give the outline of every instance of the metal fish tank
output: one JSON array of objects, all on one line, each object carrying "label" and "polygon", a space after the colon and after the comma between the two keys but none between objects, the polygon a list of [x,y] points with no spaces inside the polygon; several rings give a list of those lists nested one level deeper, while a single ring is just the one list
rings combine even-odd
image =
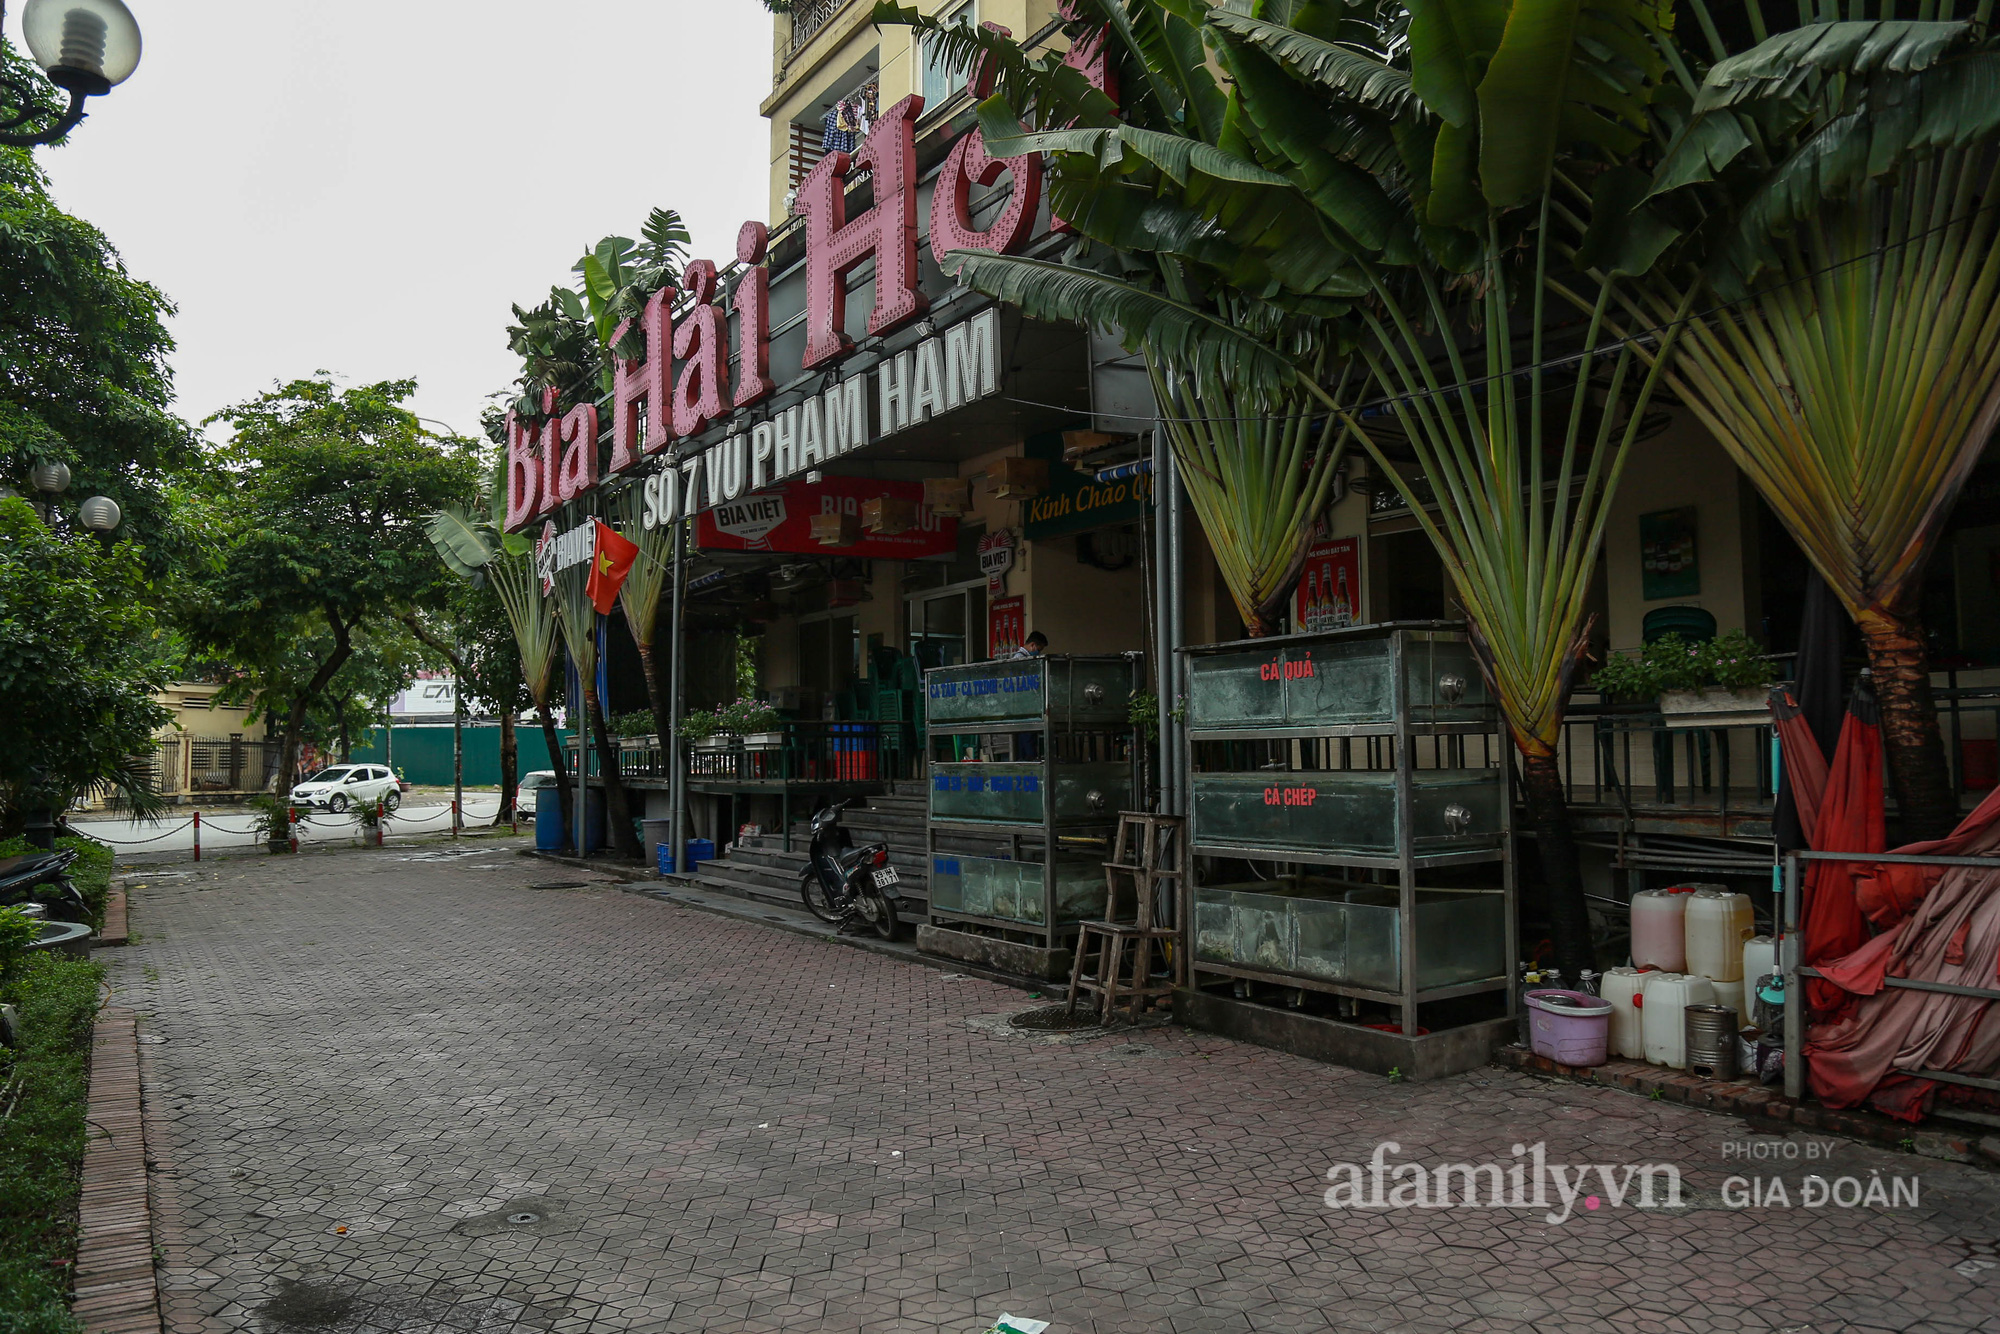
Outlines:
[{"label": "metal fish tank", "polygon": [[1434,622],[1417,625],[1365,626],[1323,634],[1218,646],[1188,655],[1188,726],[1194,731],[1240,730],[1310,734],[1332,728],[1391,728],[1405,724],[1435,725],[1485,722],[1493,716],[1492,701],[1463,633]]},{"label": "metal fish tank", "polygon": [[1344,853],[1373,858],[1396,856],[1405,832],[1398,780],[1406,775],[1410,790],[1407,834],[1416,856],[1437,855],[1495,847],[1504,829],[1500,774],[1492,769],[1441,769],[1433,770],[1357,770],[1196,773],[1190,776],[1191,840],[1197,847],[1240,850],[1284,860],[1292,853],[1333,859]]},{"label": "metal fish tank", "polygon": [[1101,859],[1058,853],[1052,878],[1045,862],[988,857],[932,855],[928,905],[932,911],[1040,927],[1102,918],[1106,904],[1106,882]]},{"label": "metal fish tank", "polygon": [[924,705],[927,724],[934,730],[968,731],[991,725],[1052,722],[1062,725],[1119,726],[1126,724],[1134,678],[1132,663],[1123,657],[1053,657],[981,662],[928,669],[924,674]]},{"label": "metal fish tank", "polygon": [[[1266,881],[1198,887],[1193,890],[1193,954],[1196,967],[1209,962],[1231,969],[1289,975],[1317,982],[1387,993],[1403,991],[1400,893],[1395,887],[1363,884],[1322,877],[1296,876]],[[1505,896],[1502,890],[1419,889],[1415,891],[1417,953],[1414,986],[1417,991],[1505,977],[1507,969]]]},{"label": "metal fish tank", "polygon": [[1131,806],[1131,765],[1123,762],[1072,764],[1029,762],[934,762],[930,765],[929,810],[932,820],[1039,826],[1052,819],[1056,824],[1115,821],[1117,811]]}]

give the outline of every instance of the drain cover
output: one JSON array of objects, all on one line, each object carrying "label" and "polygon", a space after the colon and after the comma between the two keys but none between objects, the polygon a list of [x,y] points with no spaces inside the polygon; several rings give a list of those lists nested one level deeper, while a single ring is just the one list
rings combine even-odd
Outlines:
[{"label": "drain cover", "polygon": [[506,1215],[506,1222],[518,1225],[534,1224],[540,1221],[540,1215],[532,1212],[518,1212]]},{"label": "drain cover", "polygon": [[589,882],[571,881],[555,881],[551,882],[532,882],[528,887],[532,889],[543,890],[561,890],[588,887]]},{"label": "drain cover", "polygon": [[1099,1021],[1091,1011],[1084,1009],[1071,1012],[1066,1005],[1059,1004],[1028,1011],[1014,1016],[1008,1021],[1013,1028],[1024,1030],[1050,1032],[1073,1031],[1099,1027]]}]

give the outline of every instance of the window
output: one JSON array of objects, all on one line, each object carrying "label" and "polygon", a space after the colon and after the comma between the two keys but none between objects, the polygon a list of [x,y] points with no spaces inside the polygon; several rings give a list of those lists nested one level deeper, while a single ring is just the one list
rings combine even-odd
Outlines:
[{"label": "window", "polygon": [[212,698],[208,697],[195,697],[191,696],[182,698],[181,707],[185,710],[212,710],[214,706]]},{"label": "window", "polygon": [[[939,107],[964,90],[967,83],[967,74],[963,69],[954,73],[945,59],[941,43],[933,39],[926,42],[922,90],[927,111]],[[976,22],[975,3],[968,1],[939,13],[940,21],[946,25],[971,26]]]}]

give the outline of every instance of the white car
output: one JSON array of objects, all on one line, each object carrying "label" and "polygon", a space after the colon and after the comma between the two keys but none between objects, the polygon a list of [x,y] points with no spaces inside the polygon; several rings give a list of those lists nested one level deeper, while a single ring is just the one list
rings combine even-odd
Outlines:
[{"label": "white car", "polygon": [[521,778],[517,787],[516,810],[519,816],[534,816],[538,809],[537,801],[540,792],[554,788],[558,780],[554,770],[530,771]]},{"label": "white car", "polygon": [[400,806],[401,792],[399,782],[388,768],[376,765],[353,764],[329,767],[310,777],[291,791],[292,804],[341,813],[353,806],[372,806],[379,800],[384,810],[393,811]]}]

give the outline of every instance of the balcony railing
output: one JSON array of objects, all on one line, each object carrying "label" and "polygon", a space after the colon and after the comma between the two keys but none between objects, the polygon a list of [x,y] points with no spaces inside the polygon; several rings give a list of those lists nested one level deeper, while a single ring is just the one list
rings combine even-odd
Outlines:
[{"label": "balcony railing", "polygon": [[837,15],[855,0],[798,0],[791,9],[792,21],[790,45],[787,58],[795,55]]},{"label": "balcony railing", "polygon": [[[917,753],[912,735],[902,724],[867,721],[787,722],[771,732],[742,735],[722,735],[684,743],[683,752],[688,780],[696,784],[727,785],[835,784],[885,782],[904,778]],[[655,736],[618,738],[619,770],[624,778],[664,779],[668,772],[665,753]],[[575,765],[574,743],[569,744],[569,764]]]}]

